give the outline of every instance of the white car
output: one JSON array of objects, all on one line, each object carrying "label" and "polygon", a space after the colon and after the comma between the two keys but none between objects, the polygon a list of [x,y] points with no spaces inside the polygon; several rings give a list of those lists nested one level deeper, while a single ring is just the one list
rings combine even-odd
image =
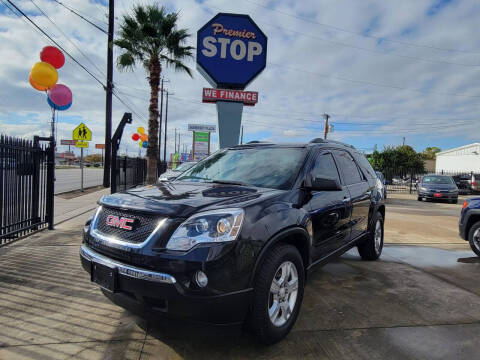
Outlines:
[{"label": "white car", "polygon": [[169,169],[159,177],[159,181],[169,181],[173,180],[181,174],[195,165],[198,162],[184,162],[176,167],[175,169]]}]

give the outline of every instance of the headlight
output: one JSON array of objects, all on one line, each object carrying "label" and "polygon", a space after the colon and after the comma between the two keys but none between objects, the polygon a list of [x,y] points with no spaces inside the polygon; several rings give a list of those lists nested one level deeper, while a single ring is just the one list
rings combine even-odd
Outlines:
[{"label": "headlight", "polygon": [[227,242],[236,240],[240,231],[243,222],[244,212],[242,209],[223,209],[196,214],[188,219],[178,227],[167,243],[166,249],[186,251],[201,243],[206,243]]},{"label": "headlight", "polygon": [[425,187],[420,187],[420,190],[424,191],[428,191],[429,190]]}]

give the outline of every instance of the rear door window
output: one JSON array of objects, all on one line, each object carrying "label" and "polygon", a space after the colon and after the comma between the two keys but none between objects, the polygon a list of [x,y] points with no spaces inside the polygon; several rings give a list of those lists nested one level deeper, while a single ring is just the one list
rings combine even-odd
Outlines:
[{"label": "rear door window", "polygon": [[335,156],[344,185],[349,185],[359,183],[363,181],[363,177],[360,172],[358,167],[353,158],[349,153],[343,150],[334,150]]}]

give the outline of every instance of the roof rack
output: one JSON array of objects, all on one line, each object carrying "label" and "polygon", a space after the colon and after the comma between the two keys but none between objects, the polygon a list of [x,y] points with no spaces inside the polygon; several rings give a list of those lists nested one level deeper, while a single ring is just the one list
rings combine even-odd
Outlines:
[{"label": "roof rack", "polygon": [[312,140],[311,139],[310,143],[333,143],[345,146],[350,148],[355,149],[355,148],[353,145],[347,144],[343,142],[334,140],[328,140],[320,138],[316,138]]}]

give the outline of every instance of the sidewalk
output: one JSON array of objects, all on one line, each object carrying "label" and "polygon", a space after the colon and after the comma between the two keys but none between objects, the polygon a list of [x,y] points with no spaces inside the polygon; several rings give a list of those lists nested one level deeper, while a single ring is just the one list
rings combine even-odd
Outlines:
[{"label": "sidewalk", "polygon": [[107,188],[102,190],[90,193],[70,199],[65,199],[60,196],[56,195],[55,198],[55,218],[54,223],[55,225],[93,210],[97,207],[97,201],[104,195],[110,194],[110,190],[111,189]]}]

